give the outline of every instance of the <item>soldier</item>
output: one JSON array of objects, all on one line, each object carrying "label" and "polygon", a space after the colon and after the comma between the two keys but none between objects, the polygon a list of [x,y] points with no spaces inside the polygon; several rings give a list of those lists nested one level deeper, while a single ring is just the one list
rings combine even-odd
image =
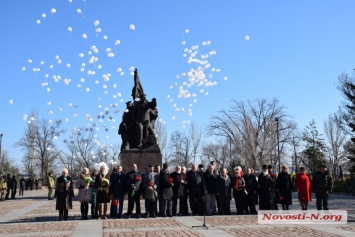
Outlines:
[{"label": "soldier", "polygon": [[53,192],[53,191],[55,188],[55,182],[53,178],[53,174],[54,173],[50,172],[48,178],[48,200],[53,200],[52,196]]},{"label": "soldier", "polygon": [[1,200],[4,201],[5,199],[5,198],[7,191],[7,185],[6,178],[5,174],[3,177],[0,173],[0,188]]}]

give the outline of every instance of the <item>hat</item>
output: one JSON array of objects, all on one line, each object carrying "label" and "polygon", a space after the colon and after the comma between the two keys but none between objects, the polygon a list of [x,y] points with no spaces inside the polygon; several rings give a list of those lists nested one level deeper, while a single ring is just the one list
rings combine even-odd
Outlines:
[{"label": "hat", "polygon": [[274,168],[270,165],[267,165],[269,166],[266,168],[271,169]]}]

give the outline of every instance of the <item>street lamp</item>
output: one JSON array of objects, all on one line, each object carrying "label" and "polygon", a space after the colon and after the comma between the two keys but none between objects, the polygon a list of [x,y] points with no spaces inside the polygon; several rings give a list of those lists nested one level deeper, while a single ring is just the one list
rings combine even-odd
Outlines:
[{"label": "street lamp", "polygon": [[279,141],[279,126],[278,128],[279,123],[279,119],[277,116],[275,119],[277,127],[277,141],[278,155],[277,153],[279,166],[278,172],[280,173],[281,169],[280,156]]},{"label": "street lamp", "polygon": [[1,155],[2,153],[1,152],[2,142],[2,138],[3,134],[0,134],[0,158],[2,161]]}]

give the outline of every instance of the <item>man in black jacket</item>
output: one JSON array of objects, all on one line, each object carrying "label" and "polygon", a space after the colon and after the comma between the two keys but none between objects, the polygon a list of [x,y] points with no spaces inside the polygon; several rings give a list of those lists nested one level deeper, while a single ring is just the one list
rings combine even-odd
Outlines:
[{"label": "man in black jacket", "polygon": [[198,170],[197,169],[197,165],[193,164],[191,170],[187,172],[186,176],[187,184],[187,192],[189,196],[190,207],[192,212],[192,215],[203,215],[204,209],[203,204],[203,200],[202,198],[205,192],[205,185],[203,181],[203,175],[202,171]]},{"label": "man in black jacket", "polygon": [[113,213],[112,212],[112,217],[117,217],[119,220],[122,216],[124,197],[125,193],[127,193],[127,178],[126,174],[122,173],[122,165],[121,167],[120,165],[116,167],[116,172],[113,172],[110,177],[110,184],[111,182],[110,188],[110,192],[112,196],[113,199],[117,199],[119,207],[118,208],[118,215],[117,212],[117,207],[112,209]]},{"label": "man in black jacket", "polygon": [[140,218],[141,211],[140,202],[140,198],[141,190],[140,190],[142,179],[140,172],[138,172],[136,163],[131,165],[131,169],[132,170],[127,173],[127,181],[128,201],[128,216],[126,217],[130,218],[132,214],[134,207],[135,204],[136,206],[136,212],[137,218]]},{"label": "man in black jacket", "polygon": [[[171,173],[170,176],[173,180],[174,187],[173,185],[172,189],[173,193],[172,202],[172,215],[175,216],[177,215],[177,207],[179,195],[180,186],[182,185],[181,182],[181,176],[180,178],[181,171],[181,167],[178,165],[177,165],[174,172]],[[179,210],[180,212],[181,214],[181,210]],[[183,179],[182,181],[184,181]]]},{"label": "man in black jacket", "polygon": [[247,172],[243,177],[245,181],[245,188],[247,192],[246,196],[246,200],[245,213],[248,214],[257,214],[257,212],[255,206],[255,198],[257,191],[258,186],[258,182],[254,174],[253,175],[250,167],[249,169],[248,167]]},{"label": "man in black jacket", "polygon": [[163,168],[161,171],[159,175],[159,184],[158,188],[159,202],[159,208],[160,216],[163,217],[172,217],[172,198],[173,194],[172,187],[174,186],[173,181],[170,177],[168,170],[169,170],[169,167],[167,163],[163,163]]},{"label": "man in black jacket", "polygon": [[217,175],[214,170],[214,166],[210,164],[208,167],[207,171],[204,174],[204,179],[206,186],[206,196],[205,194],[206,200],[206,206],[205,204],[206,210],[206,215],[211,216],[209,215],[215,214],[217,213],[216,208],[216,197],[217,179]]},{"label": "man in black jacket", "polygon": [[325,165],[321,165],[318,171],[315,173],[312,186],[315,192],[316,198],[316,202],[317,210],[322,210],[322,203],[323,205],[323,209],[325,210],[329,210],[328,206],[328,202],[329,194],[330,193],[332,192],[333,184],[332,178],[328,171],[327,172],[326,167]]}]

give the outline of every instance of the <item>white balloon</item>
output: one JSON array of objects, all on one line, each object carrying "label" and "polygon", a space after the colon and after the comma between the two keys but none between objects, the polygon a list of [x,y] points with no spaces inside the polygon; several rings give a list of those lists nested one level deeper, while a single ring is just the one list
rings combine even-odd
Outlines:
[{"label": "white balloon", "polygon": [[82,34],[82,38],[87,39],[87,35],[86,34]]},{"label": "white balloon", "polygon": [[62,108],[58,108],[58,111],[61,112],[62,112]]},{"label": "white balloon", "polygon": [[44,14],[43,12],[41,16],[43,17],[41,18],[43,18],[47,17],[46,16],[45,12]]},{"label": "white balloon", "polygon": [[47,102],[47,105],[50,106],[51,106],[52,103],[51,102]]},{"label": "white balloon", "polygon": [[39,20],[37,20],[36,23],[39,24],[42,22]]},{"label": "white balloon", "polygon": [[102,31],[101,28],[97,28],[95,31],[98,33],[100,33]]},{"label": "white balloon", "polygon": [[72,32],[72,27],[68,27],[68,31],[71,32]]},{"label": "white balloon", "polygon": [[107,35],[104,35],[103,38],[105,40],[109,39],[108,38]]},{"label": "white balloon", "polygon": [[135,30],[135,25],[134,24],[130,24],[130,28],[131,30]]},{"label": "white balloon", "polygon": [[120,44],[120,40],[116,40],[115,43],[115,45],[119,45]]},{"label": "white balloon", "polygon": [[13,104],[13,100],[9,100],[9,104],[12,105]]},{"label": "white balloon", "polygon": [[90,88],[86,88],[86,92],[89,92],[90,90]]},{"label": "white balloon", "polygon": [[251,38],[247,35],[245,37],[246,42],[247,41]]},{"label": "white balloon", "polygon": [[98,26],[99,25],[99,21],[97,20],[95,20],[94,23],[95,26]]},{"label": "white balloon", "polygon": [[46,91],[49,92],[50,92],[50,88],[47,88]]},{"label": "white balloon", "polygon": [[51,11],[52,14],[56,13],[56,9],[54,8],[52,8]]},{"label": "white balloon", "polygon": [[186,34],[189,33],[189,29],[186,29],[185,32]]},{"label": "white balloon", "polygon": [[82,12],[81,9],[77,9],[77,13],[81,14],[80,13]]},{"label": "white balloon", "polygon": [[22,71],[25,71],[27,69],[24,67],[22,67]]}]

